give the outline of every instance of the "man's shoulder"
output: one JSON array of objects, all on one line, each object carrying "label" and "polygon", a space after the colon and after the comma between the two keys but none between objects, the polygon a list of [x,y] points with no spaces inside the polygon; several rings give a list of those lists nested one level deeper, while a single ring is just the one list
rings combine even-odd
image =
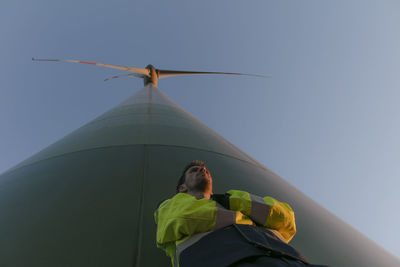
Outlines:
[{"label": "man's shoulder", "polygon": [[188,194],[184,193],[178,193],[176,194],[170,198],[166,199],[164,199],[158,202],[157,207],[158,208],[160,208],[164,206],[169,203],[174,202],[180,201],[182,200],[195,199],[194,197]]}]

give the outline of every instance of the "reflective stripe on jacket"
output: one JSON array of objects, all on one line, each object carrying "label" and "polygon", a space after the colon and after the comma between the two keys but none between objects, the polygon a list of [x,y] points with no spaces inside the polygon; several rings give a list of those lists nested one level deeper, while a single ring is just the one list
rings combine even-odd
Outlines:
[{"label": "reflective stripe on jacket", "polygon": [[157,226],[157,234],[156,239],[158,247],[164,250],[171,259],[173,266],[178,267],[177,246],[195,235],[212,231],[234,224],[240,224],[255,225],[255,223],[277,231],[283,237],[286,242],[290,241],[296,231],[293,211],[288,204],[282,203],[272,198],[268,197],[261,198],[239,190],[228,190],[230,210],[218,206],[215,201],[206,199],[197,199],[190,195],[183,193],[178,193],[172,198],[162,202],[154,215]]}]

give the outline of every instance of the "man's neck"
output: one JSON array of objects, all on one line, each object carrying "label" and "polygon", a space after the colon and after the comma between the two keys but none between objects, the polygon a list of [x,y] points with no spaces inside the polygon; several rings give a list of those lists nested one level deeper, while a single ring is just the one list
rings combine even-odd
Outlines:
[{"label": "man's neck", "polygon": [[203,198],[210,199],[211,195],[211,194],[206,192],[190,191],[186,191],[188,192],[184,192],[186,193],[193,196],[197,199],[201,199]]}]

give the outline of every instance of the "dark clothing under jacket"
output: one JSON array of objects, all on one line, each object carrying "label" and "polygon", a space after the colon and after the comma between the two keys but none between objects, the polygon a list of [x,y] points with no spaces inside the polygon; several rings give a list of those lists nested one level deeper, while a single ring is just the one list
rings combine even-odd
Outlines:
[{"label": "dark clothing under jacket", "polygon": [[194,267],[215,266],[217,267],[230,266],[319,266],[309,264],[308,260],[292,247],[279,239],[274,233],[263,227],[236,224],[215,231],[203,237],[199,241],[182,251],[179,259],[180,267],[184,267],[189,266]]}]

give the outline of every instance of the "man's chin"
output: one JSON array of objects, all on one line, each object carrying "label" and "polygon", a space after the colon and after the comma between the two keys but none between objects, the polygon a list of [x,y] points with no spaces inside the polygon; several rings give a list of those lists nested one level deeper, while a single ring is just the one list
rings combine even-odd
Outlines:
[{"label": "man's chin", "polygon": [[198,179],[196,184],[195,184],[193,188],[195,191],[199,191],[203,192],[208,188],[210,183],[208,179],[206,179],[203,175],[202,179]]}]

